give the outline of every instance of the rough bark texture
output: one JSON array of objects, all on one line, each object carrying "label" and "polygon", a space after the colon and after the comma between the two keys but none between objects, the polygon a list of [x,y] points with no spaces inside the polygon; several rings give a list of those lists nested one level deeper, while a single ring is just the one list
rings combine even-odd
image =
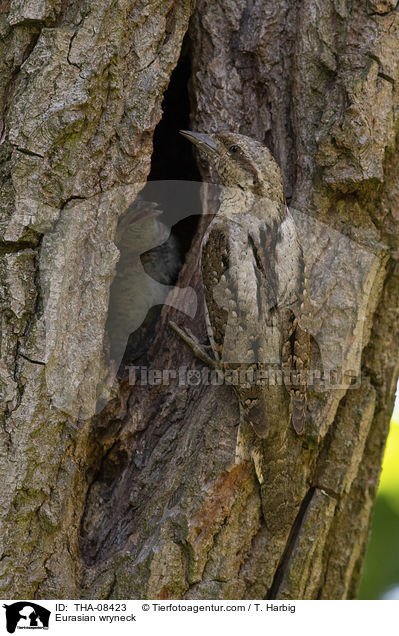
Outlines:
[{"label": "rough bark texture", "polygon": [[[399,14],[394,1],[334,0],[235,0],[186,2],[107,0],[4,0],[0,5],[1,203],[0,247],[1,297],[1,479],[2,557],[0,565],[0,595],[4,598],[352,598],[356,592],[398,374],[399,218],[399,172],[397,145]],[[117,219],[141,188],[149,172],[154,128],[161,116],[161,102],[188,28],[191,65],[192,128],[208,131],[230,129],[256,137],[270,146],[282,168],[287,196],[292,206],[329,226],[373,254],[355,288],[365,321],[352,341],[361,345],[362,385],[310,399],[314,429],[311,439],[298,438],[283,420],[280,429],[263,442],[244,429],[242,450],[236,455],[239,410],[229,386],[130,386],[122,380],[119,394],[99,416],[92,418],[104,367],[102,350],[109,292],[117,255],[113,240]],[[205,342],[205,330],[200,309],[194,322],[165,309],[146,361],[154,368],[203,367],[169,328],[170,316],[189,327]],[[196,269],[201,223],[179,282],[201,288]],[[357,277],[358,254],[355,249],[342,272],[342,284]],[[320,241],[321,259],[329,254]]]}]

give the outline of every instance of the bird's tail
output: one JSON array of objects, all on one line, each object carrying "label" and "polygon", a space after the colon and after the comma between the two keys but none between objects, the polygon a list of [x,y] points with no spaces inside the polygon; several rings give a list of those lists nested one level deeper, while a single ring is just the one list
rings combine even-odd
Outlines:
[{"label": "bird's tail", "polygon": [[307,410],[306,399],[306,391],[293,390],[291,393],[291,422],[294,429],[298,435],[303,434],[305,427]]},{"label": "bird's tail", "polygon": [[266,403],[264,399],[260,398],[252,401],[250,405],[242,406],[246,417],[252,426],[255,432],[258,436],[262,438],[266,438],[269,430],[268,421],[267,408]]},{"label": "bird's tail", "polygon": [[268,435],[268,423],[267,406],[265,401],[263,392],[260,387],[253,383],[249,383],[249,382],[235,389],[246,420],[250,423],[259,437],[264,438]]}]

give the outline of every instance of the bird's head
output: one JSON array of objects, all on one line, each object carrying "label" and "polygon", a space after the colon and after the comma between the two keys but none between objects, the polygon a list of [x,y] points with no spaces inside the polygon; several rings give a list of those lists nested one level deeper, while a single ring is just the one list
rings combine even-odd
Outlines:
[{"label": "bird's head", "polygon": [[266,146],[251,138],[237,133],[227,132],[208,134],[183,130],[179,132],[195,145],[204,155],[217,172],[223,186],[234,187],[277,201],[283,201],[284,197],[281,172],[279,166]]}]

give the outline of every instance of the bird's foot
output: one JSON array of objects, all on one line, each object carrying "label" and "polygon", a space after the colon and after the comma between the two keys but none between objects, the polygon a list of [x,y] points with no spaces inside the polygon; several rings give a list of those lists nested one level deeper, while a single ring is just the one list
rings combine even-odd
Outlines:
[{"label": "bird's foot", "polygon": [[188,328],[184,329],[180,328],[175,322],[169,320],[169,324],[174,331],[181,337],[184,342],[188,345],[195,355],[195,356],[201,360],[211,368],[215,369],[219,369],[220,367],[216,360],[210,357],[205,350],[206,346],[201,344],[196,337]]}]

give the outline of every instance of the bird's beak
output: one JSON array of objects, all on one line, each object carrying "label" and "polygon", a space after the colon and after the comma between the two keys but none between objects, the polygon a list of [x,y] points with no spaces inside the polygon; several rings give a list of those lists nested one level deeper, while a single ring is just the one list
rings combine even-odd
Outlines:
[{"label": "bird's beak", "polygon": [[183,130],[179,130],[180,134],[186,138],[201,150],[208,156],[214,156],[217,152],[217,148],[215,140],[209,135],[204,133],[195,132]]}]

